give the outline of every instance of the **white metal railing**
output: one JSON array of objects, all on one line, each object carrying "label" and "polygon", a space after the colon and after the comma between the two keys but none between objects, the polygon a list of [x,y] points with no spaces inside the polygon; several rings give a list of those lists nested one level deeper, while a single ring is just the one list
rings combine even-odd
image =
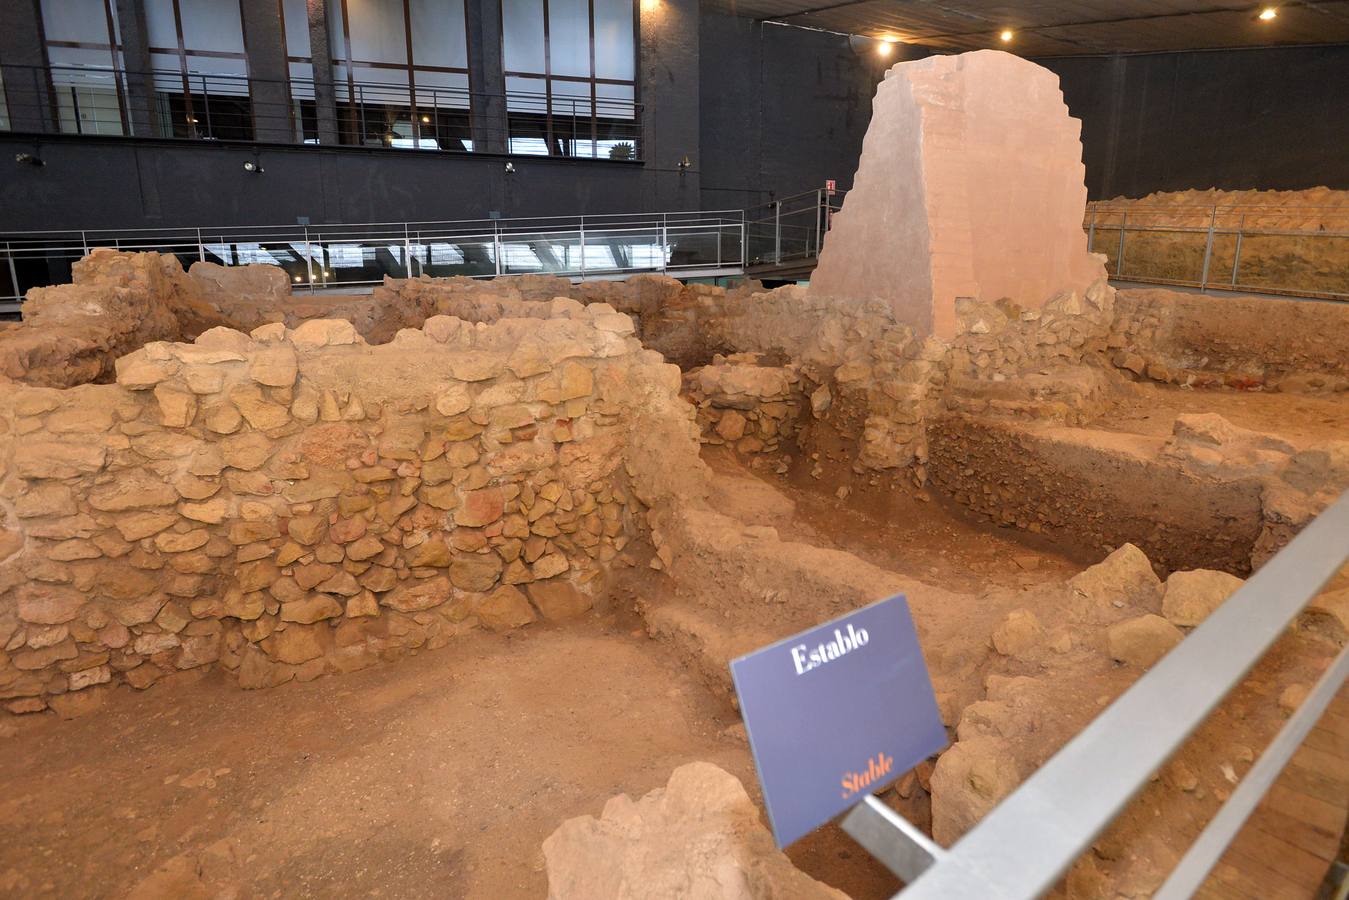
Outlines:
[{"label": "white metal railing", "polygon": [[[1349,496],[1347,492],[1244,583],[1221,607],[948,850],[940,848],[872,796],[844,819],[843,827],[907,884],[902,900],[943,900],[972,897],[994,900],[1030,900],[1046,893],[1254,666],[1294,618],[1349,559]],[[1349,650],[1344,650],[1326,672],[1180,862],[1156,896],[1170,900],[1190,896],[1206,878],[1240,828],[1349,676]]]},{"label": "white metal railing", "polygon": [[549,274],[581,279],[618,277],[645,272],[679,274],[684,276],[740,274],[745,266],[746,229],[743,210],[716,211],[486,219],[430,222],[55,231],[0,234],[0,249],[8,289],[0,294],[0,308],[16,309],[27,288],[52,282],[49,274],[101,247],[175,254],[186,265],[203,260],[223,265],[270,264],[284,269],[296,290],[379,284],[384,277],[449,276],[491,277],[526,274]]},{"label": "white metal railing", "polygon": [[1121,280],[1196,287],[1202,290],[1216,289],[1349,299],[1349,271],[1341,262],[1349,252],[1349,208],[1341,206],[1264,206],[1251,204],[1191,206],[1101,201],[1088,204],[1083,224],[1091,251],[1105,253],[1110,277]]}]

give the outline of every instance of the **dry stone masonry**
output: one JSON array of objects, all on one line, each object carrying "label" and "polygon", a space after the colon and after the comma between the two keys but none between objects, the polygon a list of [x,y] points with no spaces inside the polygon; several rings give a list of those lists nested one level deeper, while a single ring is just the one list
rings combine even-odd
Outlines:
[{"label": "dry stone masonry", "polygon": [[679,372],[635,341],[630,320],[607,306],[560,299],[547,305],[550,317],[479,325],[439,316],[379,347],[367,346],[348,322],[318,320],[291,330],[278,323],[244,333],[215,327],[190,344],[154,342],[118,360],[116,385],[88,385],[64,391],[19,386],[3,399],[2,566],[0,696],[12,712],[38,709],[68,693],[115,681],[145,688],[172,671],[219,663],[250,688],[359,668],[420,646],[439,646],[472,627],[506,630],[542,617],[564,618],[587,610],[606,566],[616,565],[641,523],[622,465],[634,399],[644,391],[676,392]]}]

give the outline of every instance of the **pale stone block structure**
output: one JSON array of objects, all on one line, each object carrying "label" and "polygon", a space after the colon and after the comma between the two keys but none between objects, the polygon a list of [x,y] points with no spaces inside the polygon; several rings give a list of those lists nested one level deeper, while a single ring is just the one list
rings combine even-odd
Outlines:
[{"label": "pale stone block structure", "polygon": [[1059,290],[1082,291],[1104,275],[1103,264],[1089,254],[1082,224],[1086,200],[1079,122],[1069,116],[1055,75],[1045,68],[1005,52],[987,50],[895,64],[878,88],[854,186],[833,224],[811,283],[811,293],[834,300],[883,299],[893,307],[897,319],[921,334],[950,339],[956,333],[956,298],[993,302],[1005,297],[1024,309],[1037,309]]}]

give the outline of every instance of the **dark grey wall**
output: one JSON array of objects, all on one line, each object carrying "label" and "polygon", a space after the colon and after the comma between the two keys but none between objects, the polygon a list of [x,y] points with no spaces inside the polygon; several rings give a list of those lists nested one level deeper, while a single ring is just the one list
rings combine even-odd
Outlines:
[{"label": "dark grey wall", "polygon": [[[90,138],[45,138],[41,143],[0,134],[0,231],[49,229],[264,224],[293,224],[300,215],[315,223],[424,221],[484,217],[492,210],[507,216],[560,215],[577,213],[624,212],[645,209],[651,175],[638,163],[512,157],[516,172],[507,175],[502,157],[308,147],[256,147],[198,142],[156,142]],[[41,168],[13,163],[15,153],[36,152],[46,164]],[[243,171],[247,160],[259,161],[264,171],[259,176]]]},{"label": "dark grey wall", "polygon": [[[870,42],[858,42],[856,51],[848,36],[766,24],[704,11],[701,26],[701,79],[702,191],[704,208],[735,207],[766,200],[769,190],[782,196],[823,186],[825,179],[836,179],[841,189],[850,186],[869,119],[876,82],[899,57],[879,58]],[[896,44],[896,50],[917,58],[925,52]]]},{"label": "dark grey wall", "polygon": [[[639,163],[510,156],[515,173],[506,173],[507,157],[266,144],[266,138],[287,139],[259,128],[259,145],[0,133],[0,230],[263,224],[289,224],[302,215],[314,223],[425,221],[484,217],[494,212],[506,217],[697,209],[699,205],[699,0],[665,0],[641,10],[640,100],[643,105],[643,161]],[[276,0],[241,0],[250,73],[260,78],[286,78]],[[37,0],[0,0],[0,57],[8,63],[43,64]],[[500,66],[499,2],[473,1],[475,60],[485,68]],[[254,106],[277,120],[288,105],[283,83],[258,80],[253,84]],[[35,153],[47,164],[40,168],[12,163],[15,153]],[[246,160],[256,160],[265,171],[259,176],[243,172]],[[19,131],[52,131],[39,120]],[[500,78],[475,89],[501,89]],[[12,94],[21,79],[5,77]],[[690,167],[678,166],[687,155]]]},{"label": "dark grey wall", "polygon": [[1190,189],[1299,189],[1320,186],[1349,190],[1349,46],[1336,46],[1174,53],[1102,58],[1073,58],[1036,60],[1059,74],[1070,114],[1081,119],[1089,196],[1096,199]]}]

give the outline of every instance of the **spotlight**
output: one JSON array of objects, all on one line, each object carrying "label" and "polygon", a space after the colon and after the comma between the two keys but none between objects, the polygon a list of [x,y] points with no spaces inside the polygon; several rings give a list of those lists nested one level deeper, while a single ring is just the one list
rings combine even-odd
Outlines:
[{"label": "spotlight", "polygon": [[509,174],[516,172],[513,162],[505,162],[505,173]]},{"label": "spotlight", "polygon": [[1000,40],[1005,43],[1011,42],[1014,36],[1013,30],[1003,30],[1000,34]]},{"label": "spotlight", "polygon": [[45,166],[45,161],[33,153],[19,153],[15,155],[15,163],[26,164],[36,167],[40,167]]},{"label": "spotlight", "polygon": [[420,117],[420,121],[425,124],[429,124],[431,121],[431,117],[428,115],[423,115]]},{"label": "spotlight", "polygon": [[883,41],[878,44],[876,50],[878,55],[882,57],[889,57],[893,51],[892,43],[887,41]]},{"label": "spotlight", "polygon": [[294,276],[293,277],[293,282],[296,283],[300,283],[302,279],[300,275],[296,275]]},{"label": "spotlight", "polygon": [[261,175],[264,171],[263,167],[255,161],[250,160],[243,162],[243,168],[246,173]]},{"label": "spotlight", "polygon": [[1273,7],[1266,7],[1259,13],[1258,18],[1263,21],[1271,21],[1277,17],[1277,9]]}]

